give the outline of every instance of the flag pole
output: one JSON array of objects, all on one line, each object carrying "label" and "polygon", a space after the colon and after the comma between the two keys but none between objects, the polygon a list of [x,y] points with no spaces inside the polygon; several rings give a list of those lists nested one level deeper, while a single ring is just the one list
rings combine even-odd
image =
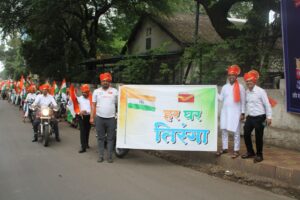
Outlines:
[{"label": "flag pole", "polygon": [[127,129],[127,117],[128,105],[127,101],[128,103],[127,96],[127,91],[125,87],[126,102],[126,109],[125,113],[126,111],[125,118],[125,133],[124,140],[124,144],[126,144]]}]

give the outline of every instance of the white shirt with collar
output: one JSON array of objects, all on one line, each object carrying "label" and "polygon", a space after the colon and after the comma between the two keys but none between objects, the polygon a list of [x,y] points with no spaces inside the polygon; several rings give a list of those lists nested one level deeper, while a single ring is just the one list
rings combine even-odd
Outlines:
[{"label": "white shirt with collar", "polygon": [[118,99],[118,90],[114,88],[110,87],[106,90],[103,90],[103,88],[99,88],[93,91],[92,102],[95,103],[96,103],[96,115],[100,117],[107,118],[112,118],[116,116],[116,110]]},{"label": "white shirt with collar", "polygon": [[57,104],[53,96],[49,94],[48,93],[45,97],[43,94],[39,94],[36,98],[33,104],[33,106],[48,106],[52,103],[53,106],[57,106]]},{"label": "white shirt with collar", "polygon": [[267,95],[264,89],[263,89],[258,86],[256,84],[251,92],[249,89],[247,89],[246,94],[246,107],[248,115],[253,116],[257,116],[261,115],[266,114],[267,119],[271,119],[272,117],[272,109]]},{"label": "white shirt with collar", "polygon": [[80,111],[86,111],[89,115],[91,112],[91,107],[89,99],[84,97],[85,96],[79,96],[81,97],[77,97],[78,103],[79,103]]}]

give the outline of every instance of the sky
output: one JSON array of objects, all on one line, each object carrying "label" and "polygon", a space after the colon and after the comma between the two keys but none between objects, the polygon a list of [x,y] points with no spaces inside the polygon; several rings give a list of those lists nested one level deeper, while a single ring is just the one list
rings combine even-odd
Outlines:
[{"label": "sky", "polygon": [[0,71],[1,73],[4,69],[3,63],[0,61]]}]

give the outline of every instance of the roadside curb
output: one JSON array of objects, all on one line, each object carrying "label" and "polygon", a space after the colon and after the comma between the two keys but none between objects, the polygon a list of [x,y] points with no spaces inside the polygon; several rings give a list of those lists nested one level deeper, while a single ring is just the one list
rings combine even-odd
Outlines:
[{"label": "roadside curb", "polygon": [[253,159],[248,159],[246,160],[239,158],[233,160],[229,155],[222,155],[221,157],[217,158],[217,164],[222,166],[225,168],[227,168],[247,173],[277,180],[293,186],[294,187],[300,187],[300,170],[287,167],[279,166],[274,165],[264,161],[260,163],[253,163]]}]

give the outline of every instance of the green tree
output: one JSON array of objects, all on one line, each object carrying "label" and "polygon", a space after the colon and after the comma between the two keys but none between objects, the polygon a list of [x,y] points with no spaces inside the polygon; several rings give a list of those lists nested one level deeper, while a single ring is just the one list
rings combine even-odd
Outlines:
[{"label": "green tree", "polygon": [[21,41],[19,37],[16,36],[14,37],[8,41],[7,46],[3,45],[1,45],[0,50],[0,59],[3,63],[5,68],[3,72],[2,71],[2,76],[6,78],[20,79],[21,75],[27,75],[28,71],[26,67],[25,62],[22,56],[21,55]]},{"label": "green tree", "polygon": [[[230,0],[232,1],[224,0],[198,0],[203,6],[215,29],[222,38],[227,41],[231,51],[233,51],[238,58],[238,63],[246,70],[255,67],[260,69],[268,67],[270,54],[274,48],[277,40],[281,35],[280,22],[280,18],[279,14],[275,16],[275,20],[271,23],[269,21],[269,14],[271,10],[279,13],[280,7],[279,0]],[[230,14],[233,16],[239,16],[246,17],[247,21],[243,25],[232,22],[227,18]],[[241,3],[238,6],[237,3]]]}]

